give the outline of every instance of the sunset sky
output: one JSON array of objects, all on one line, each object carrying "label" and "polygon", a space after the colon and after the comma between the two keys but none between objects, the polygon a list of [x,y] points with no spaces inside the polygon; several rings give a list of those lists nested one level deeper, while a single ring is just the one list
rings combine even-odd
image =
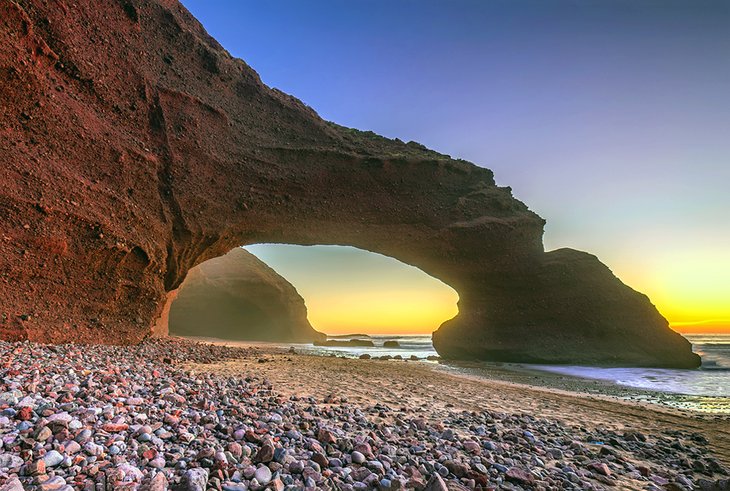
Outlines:
[{"label": "sunset sky", "polygon": [[418,269],[382,255],[364,252],[351,247],[329,246],[255,245],[246,248],[290,280],[306,300],[309,320],[314,327],[330,334],[341,334],[366,332],[372,334],[406,334],[429,333],[436,329],[442,322],[456,315],[458,296],[454,290]]},{"label": "sunset sky", "polygon": [[[547,220],[545,248],[571,247],[596,253],[624,282],[648,295],[678,331],[730,330],[730,36],[730,2],[698,0],[529,0],[388,0],[232,1],[182,0],[227,49],[257,70],[264,82],[299,97],[330,121],[424,144],[439,151],[491,168],[499,184],[512,186],[515,195]],[[327,332],[360,330],[428,333],[453,314],[454,292],[426,275],[384,258],[346,249],[258,246],[252,250],[291,281],[305,297],[314,326]]]}]

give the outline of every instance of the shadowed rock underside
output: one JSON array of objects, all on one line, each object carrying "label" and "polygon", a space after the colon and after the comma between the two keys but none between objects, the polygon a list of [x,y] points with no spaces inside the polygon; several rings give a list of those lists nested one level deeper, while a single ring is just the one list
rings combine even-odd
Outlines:
[{"label": "shadowed rock underside", "polygon": [[429,150],[416,143],[406,143],[328,123],[295,98],[265,86],[246,62],[231,57],[176,0],[115,0],[107,2],[21,1],[0,0],[0,160],[0,282],[0,337],[54,342],[135,343],[152,334],[170,296],[193,266],[242,245],[256,243],[347,244],[394,257],[446,282],[460,292],[459,315],[434,333],[435,347],[445,357],[670,366],[697,366],[688,342],[672,331],[647,298],[627,288],[593,257],[574,251],[542,252],[543,220],[511,195],[511,189],[496,186],[491,171]]}]

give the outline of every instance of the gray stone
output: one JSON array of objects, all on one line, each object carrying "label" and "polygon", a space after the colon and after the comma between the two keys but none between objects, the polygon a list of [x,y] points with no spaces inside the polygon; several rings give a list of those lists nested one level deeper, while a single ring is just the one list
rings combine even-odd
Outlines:
[{"label": "gray stone", "polygon": [[63,462],[64,456],[55,450],[51,450],[42,458],[45,463],[46,467],[53,467],[57,466]]},{"label": "gray stone", "polygon": [[208,470],[201,468],[194,468],[186,471],[183,476],[180,491],[206,491],[209,475]]},{"label": "gray stone", "polygon": [[272,478],[272,474],[270,469],[266,466],[262,465],[256,469],[254,474],[254,478],[261,484],[265,486],[270,482]]},{"label": "gray stone", "polygon": [[8,469],[12,469],[17,468],[23,465],[23,461],[21,458],[14,455],[5,453],[6,454],[0,454],[0,469],[4,468]]}]

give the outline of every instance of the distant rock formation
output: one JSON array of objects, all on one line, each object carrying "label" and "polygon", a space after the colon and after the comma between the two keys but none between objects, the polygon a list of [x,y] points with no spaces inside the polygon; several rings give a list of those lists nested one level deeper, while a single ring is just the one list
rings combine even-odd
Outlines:
[{"label": "distant rock formation", "polygon": [[511,195],[511,188],[497,186],[491,171],[432,151],[414,142],[406,143],[326,122],[299,100],[264,85],[252,69],[226,52],[176,0],[56,1],[0,1],[0,265],[0,337],[50,342],[133,343],[164,331],[166,310],[190,269],[237,246],[256,243],[327,244],[350,245],[394,257],[450,284],[460,295],[458,316],[444,324],[433,338],[442,356],[515,361],[535,360],[696,367],[700,362],[687,341],[669,329],[666,322],[645,297],[627,288],[596,260],[576,251],[544,254],[542,240],[544,221]]},{"label": "distant rock formation", "polygon": [[374,347],[374,343],[370,340],[366,339],[357,339],[343,340],[330,339],[326,340],[314,341],[315,346],[342,347]]},{"label": "distant rock formation", "polygon": [[178,290],[176,298],[171,305],[169,316],[169,333],[177,335],[211,337],[234,340],[250,340],[284,342],[307,342],[326,339],[325,335],[314,330],[307,318],[307,311],[304,301],[293,286],[255,256],[240,248],[236,248],[223,256],[209,260],[191,269]]},{"label": "distant rock formation", "polygon": [[390,348],[400,348],[400,345],[398,341],[392,340],[388,340],[383,343],[383,347]]}]

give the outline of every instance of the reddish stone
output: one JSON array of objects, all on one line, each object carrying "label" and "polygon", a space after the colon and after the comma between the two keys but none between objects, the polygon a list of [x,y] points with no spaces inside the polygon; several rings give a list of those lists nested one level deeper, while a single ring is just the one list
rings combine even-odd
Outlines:
[{"label": "reddish stone", "polygon": [[128,425],[123,423],[107,423],[102,426],[103,430],[107,432],[113,433],[118,432],[125,431],[128,429]]},{"label": "reddish stone", "polygon": [[374,458],[374,454],[373,454],[371,446],[367,443],[359,443],[354,446],[354,450],[359,452],[365,455],[366,457],[371,459]]},{"label": "reddish stone", "polygon": [[326,468],[329,466],[329,462],[326,456],[320,453],[314,453],[310,459],[320,465],[321,468]]},{"label": "reddish stone", "polygon": [[16,419],[23,421],[27,421],[31,419],[33,414],[33,412],[31,408],[27,406],[23,406],[25,407],[21,407],[18,411],[16,415]]},{"label": "reddish stone", "polygon": [[145,459],[150,460],[154,459],[157,455],[158,453],[156,449],[149,449],[144,451],[142,455]]},{"label": "reddish stone", "polygon": [[591,469],[596,472],[605,476],[610,476],[611,472],[607,464],[599,462],[595,462],[590,465]]},{"label": "reddish stone", "polygon": [[333,444],[337,441],[335,437],[331,431],[325,428],[320,428],[318,432],[317,438],[321,443],[326,444]]},{"label": "reddish stone", "polygon": [[511,481],[523,484],[533,484],[535,481],[535,477],[528,471],[524,469],[517,467],[512,467],[507,470],[506,475],[507,479]]},{"label": "reddish stone", "polygon": [[258,435],[252,430],[248,429],[244,434],[244,438],[247,442],[252,443],[260,443],[261,439],[262,438]]},{"label": "reddish stone", "polygon": [[266,463],[270,462],[273,458],[275,450],[274,446],[270,441],[265,440],[262,445],[254,457],[253,460],[254,463]]}]

